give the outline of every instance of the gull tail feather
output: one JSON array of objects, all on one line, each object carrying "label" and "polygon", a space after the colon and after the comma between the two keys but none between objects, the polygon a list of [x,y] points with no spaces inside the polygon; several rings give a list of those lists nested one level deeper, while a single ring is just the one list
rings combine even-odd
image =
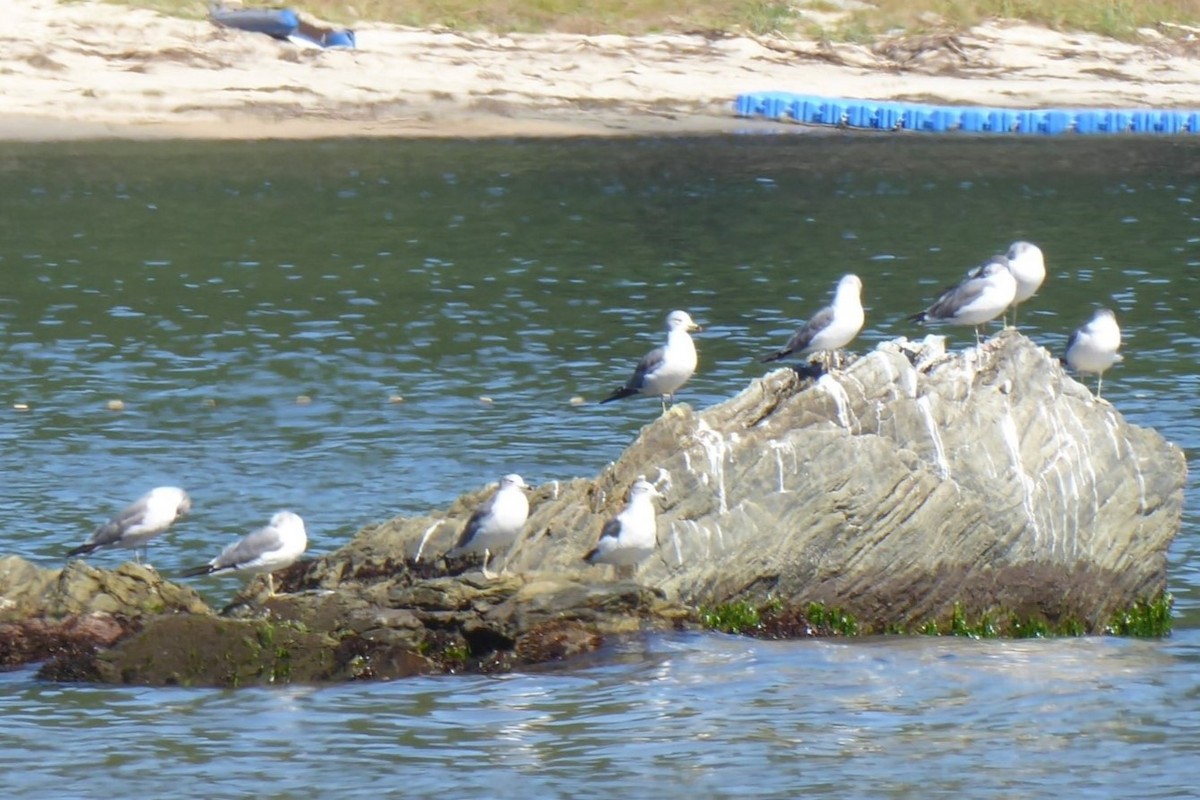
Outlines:
[{"label": "gull tail feather", "polygon": [[71,557],[88,554],[92,552],[98,548],[98,545],[89,544],[85,544],[69,550],[66,554],[67,558]]},{"label": "gull tail feather", "polygon": [[927,312],[923,311],[906,317],[906,320],[910,322],[923,322],[927,321]]},{"label": "gull tail feather", "polygon": [[217,570],[210,564],[204,564],[206,565],[185,570],[180,573],[181,577],[192,577],[209,574]]},{"label": "gull tail feather", "polygon": [[638,394],[638,390],[628,387],[622,387],[614,392],[604,399],[599,402],[601,404]]},{"label": "gull tail feather", "polygon": [[760,359],[760,363],[768,363],[784,359],[790,355],[794,351],[787,349],[781,349]]}]

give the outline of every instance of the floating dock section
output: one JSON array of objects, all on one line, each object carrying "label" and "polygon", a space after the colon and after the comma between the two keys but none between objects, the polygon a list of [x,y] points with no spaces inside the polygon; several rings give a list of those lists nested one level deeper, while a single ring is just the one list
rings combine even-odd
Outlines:
[{"label": "floating dock section", "polygon": [[772,91],[742,94],[737,97],[735,107],[737,116],[852,129],[941,133],[961,132],[983,134],[1054,135],[1072,134],[1091,135],[1147,134],[1170,135],[1200,134],[1200,110],[1060,109],[1020,109],[938,105],[825,97]]}]

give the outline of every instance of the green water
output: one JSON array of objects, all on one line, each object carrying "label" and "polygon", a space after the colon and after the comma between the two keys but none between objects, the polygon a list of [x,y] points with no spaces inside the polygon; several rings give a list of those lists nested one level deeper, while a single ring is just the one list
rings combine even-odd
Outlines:
[{"label": "green water", "polygon": [[[1050,274],[1040,294],[1021,308],[1021,330],[1056,352],[1098,304],[1115,308],[1125,334],[1125,361],[1105,376],[1105,395],[1121,412],[1195,452],[1200,443],[1196,364],[1200,349],[1200,141],[1013,141],[748,136],[698,139],[443,142],[0,144],[0,550],[53,566],[104,517],[154,484],[179,483],[195,497],[194,514],[151,548],[152,562],[167,575],[201,561],[284,506],[305,517],[314,554],[337,549],[359,526],[400,513],[421,513],[513,470],[535,483],[597,473],[659,412],[656,400],[593,403],[625,379],[639,356],[660,341],[664,314],[685,307],[702,325],[699,371],[678,398],[701,408],[731,396],[764,371],[757,358],[782,344],[796,324],[829,300],[836,279],[850,270],[863,277],[867,325],[852,349],[926,332],[903,321],[973,264],[1023,238],[1045,250]],[[156,795],[195,780],[218,796],[366,795],[401,786],[511,796],[527,783],[555,796],[638,796],[680,774],[697,794],[869,796],[1120,795],[1095,775],[1116,763],[1156,797],[1191,791],[1200,715],[1194,668],[1200,650],[1197,491],[1192,477],[1184,530],[1170,554],[1178,633],[1168,642],[935,643],[921,640],[763,645],[718,637],[665,637],[631,645],[575,674],[243,693],[165,692],[44,686],[24,672],[7,675],[0,762],[28,796],[140,790]],[[237,577],[196,583],[217,604],[239,584]],[[952,347],[972,342],[970,330],[949,330]],[[104,567],[120,563],[121,552],[92,555]]]}]

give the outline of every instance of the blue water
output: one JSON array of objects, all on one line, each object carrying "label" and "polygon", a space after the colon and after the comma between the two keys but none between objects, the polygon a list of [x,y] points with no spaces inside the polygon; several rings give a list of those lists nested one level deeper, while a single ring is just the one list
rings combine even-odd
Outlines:
[{"label": "blue water", "polygon": [[[1098,304],[1114,307],[1125,332],[1125,361],[1105,377],[1105,397],[1130,418],[1195,453],[1200,444],[1196,359],[1200,356],[1200,144],[1189,142],[924,142],[826,137],[717,138],[693,140],[0,145],[0,503],[0,549],[53,567],[105,517],[156,483],[179,483],[195,497],[195,513],[150,548],[151,562],[169,577],[290,506],[306,518],[314,554],[334,551],[365,523],[426,511],[513,470],[535,483],[597,473],[659,412],[654,400],[595,405],[660,338],[665,312],[682,306],[707,328],[698,340],[702,367],[679,399],[702,408],[730,397],[763,371],[756,358],[780,345],[848,270],[862,276],[868,324],[854,348],[921,331],[902,321],[970,266],[1022,237],[1046,250],[1050,275],[1040,295],[1021,307],[1021,330],[1056,352]],[[0,764],[13,797],[195,794],[282,797],[464,794],[593,797],[662,795],[884,797],[1189,796],[1195,784],[1200,529],[1192,470],[1183,529],[1169,553],[1177,632],[1166,641],[1078,640],[1003,642],[909,638],[768,643],[714,635],[655,636],[616,644],[576,669],[492,678],[452,676],[383,683],[222,691],[61,686],[36,681],[30,669],[0,675]],[[242,582],[235,576],[194,583],[217,606]],[[128,554],[100,551],[90,561],[114,567]],[[949,331],[952,347],[970,343],[970,331]]]}]

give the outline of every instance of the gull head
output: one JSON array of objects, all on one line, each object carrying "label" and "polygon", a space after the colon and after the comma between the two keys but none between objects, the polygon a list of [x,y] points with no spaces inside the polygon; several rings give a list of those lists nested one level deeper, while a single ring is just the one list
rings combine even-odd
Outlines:
[{"label": "gull head", "polygon": [[499,489],[503,489],[511,487],[522,489],[526,489],[530,488],[519,474],[511,473],[503,476],[499,482]]},{"label": "gull head", "polygon": [[297,514],[288,510],[282,510],[275,513],[271,518],[269,526],[283,531],[287,531],[305,533],[305,527],[302,518]]},{"label": "gull head", "polygon": [[1044,263],[1043,253],[1039,247],[1027,241],[1017,241],[1012,244],[1009,249],[1006,256],[1010,262],[1027,261],[1031,263]]},{"label": "gull head", "polygon": [[997,255],[992,257],[984,264],[979,268],[974,277],[980,278],[989,279],[1001,274],[1009,274],[1009,259],[1005,256]]},{"label": "gull head", "polygon": [[669,333],[676,330],[693,331],[699,331],[703,329],[696,323],[693,320],[687,312],[682,310],[674,310],[666,317],[666,328]]},{"label": "gull head", "polygon": [[632,502],[639,498],[644,497],[654,498],[662,496],[654,486],[642,476],[631,486],[629,493],[629,501]]},{"label": "gull head", "polygon": [[186,515],[190,512],[192,505],[192,501],[189,495],[180,489],[180,497],[177,505],[176,514],[178,517],[182,517]]},{"label": "gull head", "polygon": [[839,298],[852,296],[858,298],[861,294],[863,284],[861,280],[856,274],[847,274],[839,280],[836,291],[836,296]]}]

